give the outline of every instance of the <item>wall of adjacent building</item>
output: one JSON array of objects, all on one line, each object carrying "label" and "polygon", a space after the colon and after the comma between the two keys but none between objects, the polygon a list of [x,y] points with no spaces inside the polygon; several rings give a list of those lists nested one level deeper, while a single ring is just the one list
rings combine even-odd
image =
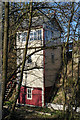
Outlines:
[{"label": "wall of adjacent building", "polygon": [[[61,66],[61,51],[62,53],[61,47],[59,47],[55,49],[49,49],[45,50],[45,57],[46,55],[45,60],[45,87],[48,87],[53,86],[54,83],[57,75]],[[52,61],[52,54],[54,56]]]}]

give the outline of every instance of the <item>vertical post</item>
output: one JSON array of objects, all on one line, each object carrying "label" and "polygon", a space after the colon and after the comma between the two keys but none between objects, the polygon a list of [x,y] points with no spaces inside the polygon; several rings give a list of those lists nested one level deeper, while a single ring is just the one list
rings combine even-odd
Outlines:
[{"label": "vertical post", "polygon": [[[43,50],[43,79],[44,83],[43,81],[42,94],[42,108],[45,104],[45,50]],[[44,27],[43,30],[43,46],[45,46],[44,31]]]},{"label": "vertical post", "polygon": [[2,95],[1,86],[1,81],[2,75],[1,77],[2,71],[1,73],[2,69],[2,66],[1,68],[2,64],[2,20],[1,22],[2,14],[2,2],[0,0],[0,120],[1,120],[2,116],[2,97],[1,93]]}]

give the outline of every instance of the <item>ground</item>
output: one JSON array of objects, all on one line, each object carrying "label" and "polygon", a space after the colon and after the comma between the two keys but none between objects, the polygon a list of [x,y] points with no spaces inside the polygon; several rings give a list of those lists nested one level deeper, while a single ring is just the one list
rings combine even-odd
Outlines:
[{"label": "ground", "polygon": [[[55,120],[53,119],[58,120],[59,120],[59,116],[61,112],[57,111],[51,111],[51,110],[47,108],[37,107],[33,107],[21,106],[17,106],[11,118],[11,120],[38,120],[36,119],[40,120],[38,119],[43,120]],[[7,114],[9,113],[7,108],[4,108],[4,114],[3,112],[4,116],[5,116],[9,115]]]},{"label": "ground", "polygon": [[[63,114],[64,115],[62,111],[57,111],[53,110],[53,111],[47,108],[37,107],[22,106],[18,106],[14,109],[16,110],[14,111],[10,120],[64,120],[63,116],[64,118]],[[9,112],[7,108],[4,108],[4,110],[3,114],[6,116],[7,116]],[[71,120],[80,120],[80,119],[79,119],[80,117],[79,117],[80,115],[79,115],[78,117],[77,113],[75,119],[73,119]],[[7,120],[9,119],[4,119]],[[2,120],[4,120],[3,118]]]}]

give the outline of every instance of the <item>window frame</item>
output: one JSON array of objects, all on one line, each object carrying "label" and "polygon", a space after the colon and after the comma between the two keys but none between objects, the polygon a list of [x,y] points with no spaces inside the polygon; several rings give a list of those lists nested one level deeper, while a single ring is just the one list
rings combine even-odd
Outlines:
[{"label": "window frame", "polygon": [[38,32],[36,31],[32,32],[34,33],[34,37],[33,35],[34,40],[37,40],[38,38]]},{"label": "window frame", "polygon": [[27,31],[23,31],[25,32],[19,32],[18,35],[18,41],[21,42],[25,42],[26,40],[27,35]]},{"label": "window frame", "polygon": [[40,29],[36,30],[38,31],[38,40],[42,40],[42,30]]},{"label": "window frame", "polygon": [[[30,88],[27,88],[27,98],[28,100],[32,100],[32,91],[34,89]],[[29,91],[30,89],[31,93],[28,93],[28,89]],[[28,97],[29,94],[31,97]]]},{"label": "window frame", "polygon": [[[29,35],[29,41],[40,40],[42,40],[43,36],[42,38],[42,29],[37,29],[35,30],[31,30],[30,33],[32,35]],[[18,32],[18,41],[22,43],[22,42],[26,42],[27,32],[28,31],[23,31],[25,32]]]},{"label": "window frame", "polygon": [[34,33],[35,32],[31,31],[29,37],[29,41],[33,41],[34,39]]},{"label": "window frame", "polygon": [[31,32],[33,35],[33,39],[31,39],[30,40],[31,36],[29,36],[29,41],[40,40],[42,40],[42,29],[39,29],[35,30],[31,30],[30,34]]},{"label": "window frame", "polygon": [[28,31],[24,32],[23,31],[24,36],[24,40],[21,42],[26,42],[27,32]]}]

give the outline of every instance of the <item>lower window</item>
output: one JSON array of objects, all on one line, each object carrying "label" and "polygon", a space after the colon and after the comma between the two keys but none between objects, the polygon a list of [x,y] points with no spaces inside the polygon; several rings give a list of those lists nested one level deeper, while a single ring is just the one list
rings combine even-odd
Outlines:
[{"label": "lower window", "polygon": [[32,89],[31,88],[27,88],[27,99],[32,99]]}]

